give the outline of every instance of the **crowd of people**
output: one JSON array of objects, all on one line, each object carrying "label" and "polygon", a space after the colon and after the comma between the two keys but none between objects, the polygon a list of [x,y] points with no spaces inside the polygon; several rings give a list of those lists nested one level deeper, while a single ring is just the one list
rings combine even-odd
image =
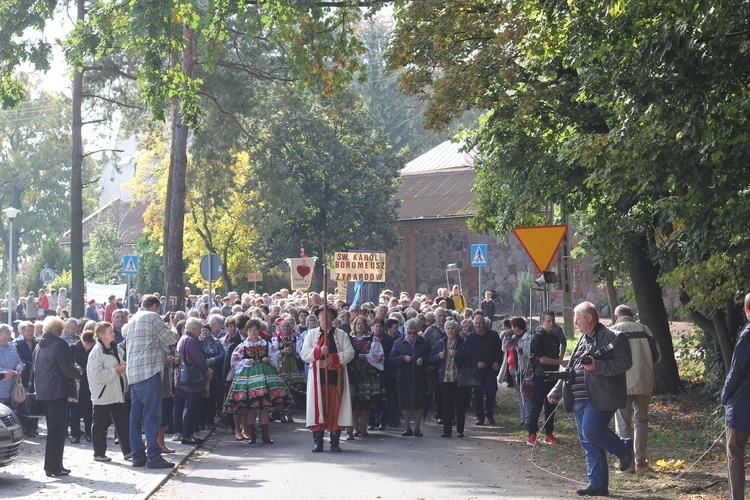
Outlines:
[{"label": "crowd of people", "polygon": [[[165,468],[174,466],[162,456],[172,452],[165,437],[184,444],[200,444],[199,431],[226,424],[237,442],[272,444],[270,422],[293,423],[301,411],[315,443],[312,452],[323,452],[325,432],[330,434],[330,450],[341,451],[340,440],[366,439],[372,431],[402,426],[401,436],[423,438],[421,426],[428,415],[441,425],[443,438],[466,436],[466,412],[472,407],[476,426],[495,425],[495,402],[499,385],[512,386],[518,400],[518,425],[528,431],[527,445],[558,443],[553,433],[555,404],[565,394],[566,409],[573,410],[589,468],[589,486],[577,492],[581,495],[607,494],[606,451],[619,457],[623,472],[646,466],[645,414],[654,376],[637,376],[636,390],[625,376],[638,357],[639,370],[653,370],[653,336],[631,318],[633,314],[625,305],[618,308],[612,331],[600,324],[594,304],[582,303],[576,309],[576,324],[582,335],[570,359],[565,359],[566,339],[551,310],[543,313],[541,323],[533,330],[524,318],[508,318],[501,322],[489,291],[477,311],[469,309],[458,287],[440,289],[435,297],[384,291],[377,302],[350,305],[332,295],[283,291],[273,294],[231,292],[225,297],[185,290],[184,310],[166,313],[164,296],[131,294],[124,300],[111,296],[105,305],[90,301],[83,319],[69,317],[65,292],[39,291],[47,300],[40,315],[37,299],[25,301],[24,315],[32,311],[36,321],[21,320],[15,342],[9,325],[0,325],[0,401],[7,404],[14,377],[20,377],[26,386],[31,376],[47,418],[46,472],[50,477],[70,474],[63,464],[65,443],[91,442],[94,461],[107,461],[107,431],[113,423],[121,454],[136,467]],[[27,437],[38,434],[37,422],[17,407]],[[630,408],[634,408],[636,444],[630,439]],[[548,375],[568,366],[569,378],[551,379]],[[607,428],[617,409],[617,435]],[[537,439],[543,409],[544,438]],[[609,350],[599,357],[595,356],[609,342]]]}]

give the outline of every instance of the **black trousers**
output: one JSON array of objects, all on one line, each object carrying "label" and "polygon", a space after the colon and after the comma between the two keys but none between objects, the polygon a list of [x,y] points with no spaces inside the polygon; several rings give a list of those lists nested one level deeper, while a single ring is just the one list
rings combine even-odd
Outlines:
[{"label": "black trousers", "polygon": [[115,430],[118,436],[120,445],[123,455],[131,453],[129,435],[129,410],[125,403],[114,403],[109,405],[93,405],[93,423],[91,431],[94,453],[95,457],[105,456],[107,445],[107,433],[110,423],[114,422]]},{"label": "black trousers", "polygon": [[185,399],[184,395],[175,390],[173,396],[174,400],[173,405],[173,427],[174,433],[182,433],[184,412],[185,410]]},{"label": "black trousers", "polygon": [[93,411],[90,392],[87,387],[81,386],[79,393],[79,400],[75,403],[69,403],[69,415],[70,435],[74,438],[80,438],[82,434],[80,426],[80,422],[82,417],[84,422],[84,429],[83,433],[87,436],[91,436],[92,420]]},{"label": "black trousers", "polygon": [[68,402],[67,398],[44,401],[40,401],[44,410],[47,424],[47,434],[45,452],[45,459],[44,470],[47,472],[60,472],[63,467],[63,457],[68,419]]},{"label": "black trousers", "polygon": [[496,394],[498,389],[496,380],[499,373],[489,368],[480,370],[476,370],[480,380],[481,386],[473,388],[473,400],[475,413],[478,420],[483,420],[488,416],[493,416],[493,410],[496,399]]},{"label": "black trousers", "polygon": [[534,375],[532,379],[533,385],[531,397],[532,401],[531,408],[527,424],[529,434],[536,434],[539,429],[538,421],[543,407],[544,408],[545,418],[544,430],[546,435],[553,434],[554,428],[554,412],[557,405],[550,403],[547,399],[547,394],[555,387],[555,382],[546,382],[544,376],[540,376]]},{"label": "black trousers", "polygon": [[443,423],[444,434],[450,435],[452,430],[452,426],[455,422],[457,433],[463,434],[465,427],[466,410],[469,402],[470,388],[458,387],[456,382],[443,383],[438,385],[442,403],[441,416]]}]

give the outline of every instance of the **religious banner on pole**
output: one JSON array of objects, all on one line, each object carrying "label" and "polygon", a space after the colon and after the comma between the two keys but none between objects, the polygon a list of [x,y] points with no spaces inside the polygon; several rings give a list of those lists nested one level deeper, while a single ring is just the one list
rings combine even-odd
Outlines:
[{"label": "religious banner on pole", "polygon": [[335,252],[334,265],[335,281],[341,281],[386,282],[386,254],[375,252]]},{"label": "religious banner on pole", "polygon": [[292,258],[287,260],[290,266],[291,284],[291,288],[294,290],[306,290],[311,287],[315,263],[317,259],[316,257],[307,257],[303,258]]}]

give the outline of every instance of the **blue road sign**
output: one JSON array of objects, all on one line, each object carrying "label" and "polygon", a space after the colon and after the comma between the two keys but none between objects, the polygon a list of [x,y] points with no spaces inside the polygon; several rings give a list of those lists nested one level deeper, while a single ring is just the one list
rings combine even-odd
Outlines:
[{"label": "blue road sign", "polygon": [[471,267],[485,267],[487,264],[487,244],[475,244],[471,246]]},{"label": "blue road sign", "polygon": [[123,270],[124,274],[129,275],[138,275],[138,256],[134,255],[124,255],[124,263]]}]

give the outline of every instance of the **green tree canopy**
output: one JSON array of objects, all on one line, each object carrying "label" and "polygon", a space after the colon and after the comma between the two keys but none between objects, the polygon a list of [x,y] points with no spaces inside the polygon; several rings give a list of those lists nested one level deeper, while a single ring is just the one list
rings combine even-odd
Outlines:
[{"label": "green tree canopy", "polygon": [[398,185],[398,173],[404,161],[391,150],[383,134],[374,129],[361,102],[349,94],[340,100],[317,99],[307,94],[290,93],[280,89],[274,97],[276,112],[260,132],[262,141],[251,152],[251,168],[248,174],[249,187],[253,195],[247,207],[247,217],[254,222],[256,231],[267,236],[255,241],[256,256],[268,267],[274,267],[288,258],[297,256],[302,246],[310,256],[320,252],[324,243],[328,252],[352,249],[387,249],[399,242],[395,227],[397,204],[393,197]]}]

